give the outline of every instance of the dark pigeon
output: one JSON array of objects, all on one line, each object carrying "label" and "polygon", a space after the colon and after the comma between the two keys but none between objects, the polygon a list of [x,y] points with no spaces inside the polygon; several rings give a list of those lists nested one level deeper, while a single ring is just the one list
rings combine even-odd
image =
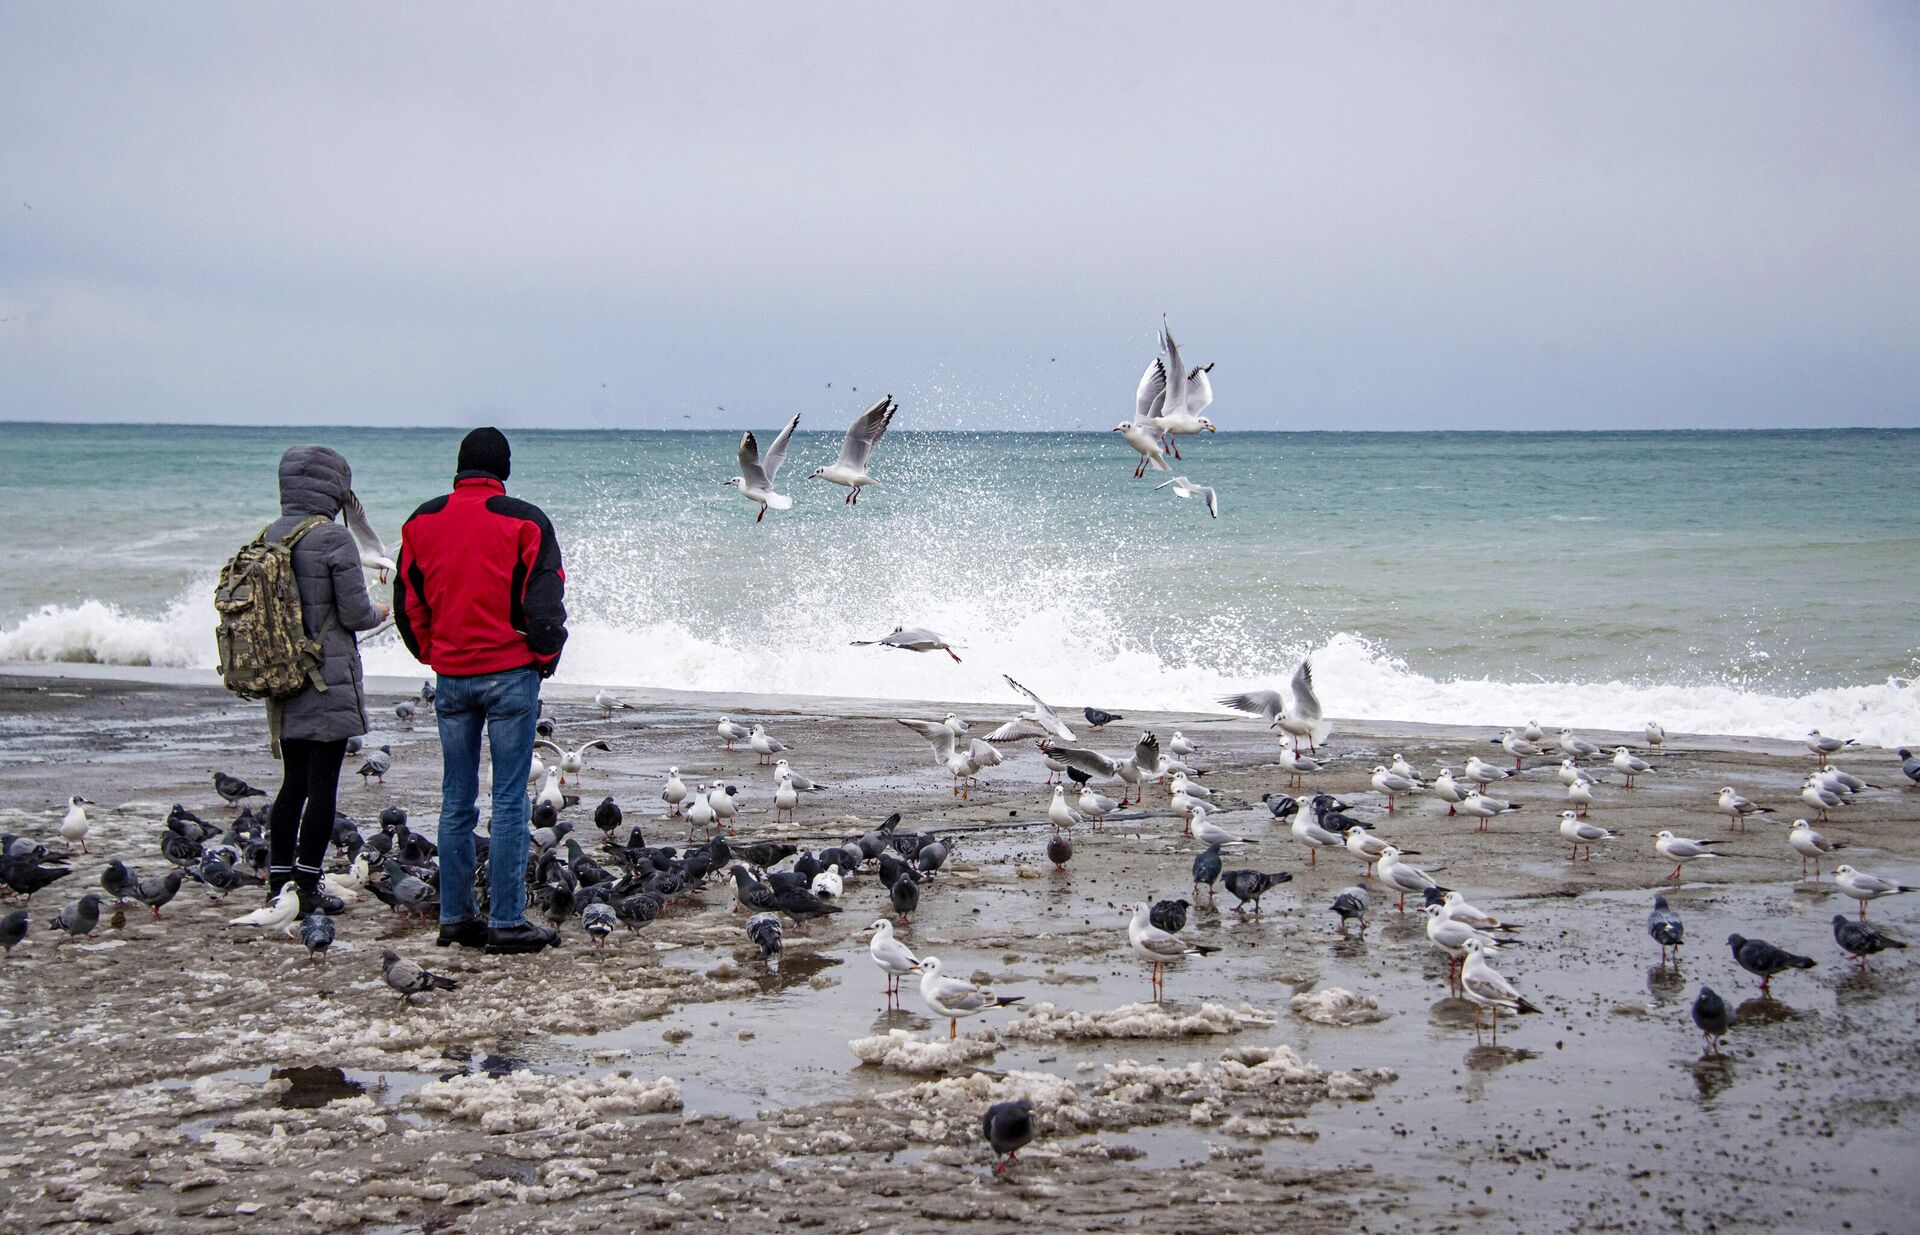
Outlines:
[{"label": "dark pigeon", "polygon": [[[800,889],[774,888],[772,892],[772,909],[784,914],[807,929],[812,919],[843,912],[841,907],[827,903],[808,891]],[[917,885],[915,885],[916,895],[915,900],[917,904]]]},{"label": "dark pigeon", "polygon": [[773,889],[755,879],[745,865],[736,863],[731,869],[739,904],[753,911],[768,911],[775,908]]},{"label": "dark pigeon", "polygon": [[1653,908],[1647,919],[1648,936],[1661,945],[1663,965],[1667,961],[1669,949],[1673,951],[1677,963],[1677,952],[1684,939],[1684,927],[1679,915],[1670,909],[1664,896],[1655,895]]},{"label": "dark pigeon", "polygon": [[1734,958],[1741,967],[1763,979],[1761,991],[1763,995],[1770,993],[1770,977],[1789,969],[1812,969],[1817,963],[1810,958],[1790,953],[1763,940],[1747,938],[1736,933],[1730,935],[1727,941],[1733,952]]},{"label": "dark pigeon", "polygon": [[1189,903],[1186,899],[1157,901],[1150,907],[1149,920],[1152,925],[1169,933],[1176,934],[1183,930],[1187,922]]},{"label": "dark pigeon", "polygon": [[1072,858],[1073,848],[1070,836],[1063,832],[1056,832],[1050,836],[1045,849],[1047,859],[1055,864],[1056,871],[1064,870],[1066,863]]},{"label": "dark pigeon", "polygon": [[799,852],[796,845],[763,841],[732,848],[733,855],[761,869],[769,869]]},{"label": "dark pigeon", "polygon": [[1265,873],[1249,869],[1237,869],[1225,872],[1222,878],[1227,890],[1237,897],[1236,912],[1243,912],[1246,904],[1252,902],[1256,913],[1260,912],[1260,898],[1275,885],[1292,881],[1292,874],[1285,872]]},{"label": "dark pigeon", "polygon": [[1835,914],[1832,919],[1833,935],[1838,946],[1866,968],[1869,956],[1888,949],[1904,949],[1908,947],[1906,943],[1884,935],[1870,928],[1863,922],[1857,922],[1843,914]]},{"label": "dark pigeon", "polygon": [[613,798],[609,795],[596,807],[592,818],[596,828],[609,835],[623,823],[623,813]]},{"label": "dark pigeon", "polygon": [[917,869],[924,874],[932,874],[942,866],[951,853],[951,842],[943,838],[929,835],[928,839],[923,843],[914,859]]},{"label": "dark pigeon", "polygon": [[920,898],[920,886],[916,879],[909,874],[904,874],[888,888],[890,903],[903,924],[908,923],[911,913],[917,910]]},{"label": "dark pigeon", "polygon": [[28,912],[23,909],[10,912],[0,922],[0,947],[4,947],[6,956],[10,958],[11,952],[27,935],[30,923]]},{"label": "dark pigeon", "polygon": [[1708,1040],[1710,1052],[1717,1053],[1718,1040],[1726,1034],[1731,1021],[1730,1012],[1724,1000],[1708,986],[1703,985],[1692,1007],[1692,1019]]},{"label": "dark pigeon", "polygon": [[1208,900],[1212,901],[1213,885],[1220,879],[1222,872],[1222,860],[1219,844],[1214,844],[1195,857],[1192,864],[1193,888],[1197,896],[1202,885],[1208,887]]},{"label": "dark pigeon", "polygon": [[100,878],[101,889],[116,902],[121,902],[132,897],[137,886],[137,878],[121,860],[114,860],[105,867]]},{"label": "dark pigeon", "polygon": [[598,947],[604,947],[607,939],[618,925],[618,914],[611,904],[596,901],[585,904],[581,911],[582,923],[585,931]]},{"label": "dark pigeon", "polygon": [[251,786],[242,779],[216,771],[212,775],[212,782],[217,794],[230,805],[237,805],[246,798],[267,796],[265,792]]},{"label": "dark pigeon", "polygon": [[993,1173],[998,1178],[1016,1159],[1017,1151],[1031,1142],[1035,1133],[1031,1100],[1023,1099],[993,1104],[985,1112],[982,1119],[982,1132],[994,1153],[1004,1157],[995,1165]]},{"label": "dark pigeon", "polygon": [[202,862],[199,869],[199,878],[214,894],[214,899],[218,901],[233,892],[250,885],[260,885],[265,882],[256,876],[236,869],[230,863],[215,855],[209,854]]},{"label": "dark pigeon", "polygon": [[58,880],[72,874],[71,868],[64,866],[43,866],[31,858],[8,858],[0,861],[0,881],[4,881],[14,892],[28,898],[29,904],[33,894]]},{"label": "dark pigeon", "polygon": [[333,920],[320,910],[316,909],[301,921],[300,937],[314,963],[324,963],[326,953],[335,940],[335,926]]},{"label": "dark pigeon", "polygon": [[174,899],[183,883],[186,874],[181,870],[175,869],[168,872],[164,877],[150,878],[136,875],[134,885],[128,894],[132,899],[149,907],[154,921],[160,920],[160,909]]},{"label": "dark pigeon", "polygon": [[1083,715],[1090,726],[1096,729],[1102,728],[1125,717],[1092,707],[1084,707]]}]

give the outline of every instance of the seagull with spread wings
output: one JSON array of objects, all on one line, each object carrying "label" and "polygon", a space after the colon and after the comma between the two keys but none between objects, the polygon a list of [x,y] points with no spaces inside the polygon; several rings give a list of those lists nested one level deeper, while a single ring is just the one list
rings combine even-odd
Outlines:
[{"label": "seagull with spread wings", "polygon": [[1220,703],[1235,710],[1262,716],[1272,727],[1279,728],[1293,738],[1293,750],[1298,754],[1298,741],[1302,738],[1308,739],[1310,751],[1317,751],[1317,744],[1326,741],[1331,732],[1331,726],[1323,717],[1321,707],[1313,688],[1310,660],[1303,660],[1292,677],[1290,688],[1293,698],[1293,708],[1287,709],[1281,693],[1269,690],[1257,691],[1219,698]]},{"label": "seagull with spread wings", "polygon": [[868,462],[876,446],[889,427],[898,407],[889,395],[872,405],[854,421],[844,438],[840,453],[835,463],[815,469],[807,478],[824,480],[851,489],[843,504],[857,504],[861,488],[876,482],[867,473]]},{"label": "seagull with spread wings", "polygon": [[755,435],[750,430],[744,433],[738,448],[738,462],[742,473],[723,482],[726,486],[738,488],[744,497],[760,506],[755,523],[764,519],[767,509],[786,510],[793,506],[792,498],[775,491],[775,478],[784,461],[791,437],[801,418],[797,413],[776,438],[764,456],[760,452]]}]

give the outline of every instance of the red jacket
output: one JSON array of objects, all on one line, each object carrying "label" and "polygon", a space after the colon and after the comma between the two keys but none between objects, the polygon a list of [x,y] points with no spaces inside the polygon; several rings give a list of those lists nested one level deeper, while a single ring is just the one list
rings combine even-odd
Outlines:
[{"label": "red jacket", "polygon": [[536,506],[506,495],[503,483],[483,471],[456,474],[454,491],[421,505],[404,525],[392,609],[400,635],[413,656],[443,675],[466,676],[503,672],[534,665],[547,677],[556,668],[567,634],[563,600],[565,579],[558,543],[549,520]]}]

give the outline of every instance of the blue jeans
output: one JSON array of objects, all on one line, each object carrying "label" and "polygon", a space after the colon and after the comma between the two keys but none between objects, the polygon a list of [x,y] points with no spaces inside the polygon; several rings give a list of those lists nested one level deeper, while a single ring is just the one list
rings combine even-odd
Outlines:
[{"label": "blue jeans", "polygon": [[489,823],[489,927],[509,927],[525,922],[525,875],[529,846],[528,776],[536,735],[541,679],[536,669],[531,667],[495,674],[471,676],[438,676],[434,703],[443,753],[443,798],[439,826],[441,922],[448,923],[473,918],[476,866],[474,832],[478,822],[477,796],[482,727],[486,729],[492,760],[492,805]]}]

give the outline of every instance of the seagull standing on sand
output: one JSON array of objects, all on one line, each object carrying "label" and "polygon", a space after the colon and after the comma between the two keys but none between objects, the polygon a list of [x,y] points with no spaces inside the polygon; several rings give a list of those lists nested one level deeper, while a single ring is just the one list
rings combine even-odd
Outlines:
[{"label": "seagull standing on sand", "polygon": [[1575,761],[1585,758],[1591,758],[1605,753],[1602,748],[1577,736],[1569,729],[1561,729],[1558,734],[1557,743],[1563,754]]},{"label": "seagull standing on sand", "polygon": [[1308,739],[1310,752],[1317,752],[1317,745],[1330,737],[1331,727],[1323,718],[1321,706],[1313,687],[1310,660],[1303,660],[1296,670],[1289,684],[1294,706],[1287,710],[1279,692],[1266,690],[1221,697],[1218,702],[1237,711],[1263,716],[1272,728],[1279,728],[1293,739],[1294,753],[1298,755],[1298,741],[1303,738]]},{"label": "seagull standing on sand", "polygon": [[1792,822],[1787,838],[1788,843],[1801,857],[1803,879],[1809,859],[1814,863],[1814,878],[1819,879],[1821,872],[1821,859],[1837,849],[1846,848],[1845,844],[1830,841],[1814,829],[1807,819],[1797,819]]},{"label": "seagull standing on sand", "polygon": [[1202,498],[1211,518],[1218,519],[1219,505],[1216,490],[1210,487],[1198,485],[1185,476],[1174,476],[1173,478],[1154,487],[1155,491],[1172,487],[1175,495],[1183,499]]},{"label": "seagull standing on sand", "polygon": [[1344,848],[1347,844],[1347,837],[1322,827],[1318,822],[1308,818],[1306,812],[1297,812],[1289,825],[1290,834],[1309,849],[1309,867],[1317,866],[1317,849],[1322,848]]},{"label": "seagull standing on sand", "polygon": [[1394,813],[1397,796],[1410,795],[1420,788],[1415,782],[1405,777],[1396,775],[1384,765],[1377,765],[1373,770],[1370,783],[1376,791],[1386,795],[1388,813]]},{"label": "seagull standing on sand", "polygon": [[76,842],[84,853],[90,852],[85,842],[90,829],[90,821],[85,807],[91,803],[81,795],[74,795],[69,798],[69,807],[62,820],[59,830],[69,853]]},{"label": "seagull standing on sand", "polygon": [[1658,770],[1655,766],[1633,755],[1628,747],[1621,746],[1616,748],[1611,765],[1626,776],[1626,788],[1630,789],[1634,787],[1635,776]]},{"label": "seagull standing on sand", "polygon": [[1363,863],[1366,879],[1371,880],[1378,859],[1390,845],[1387,841],[1371,835],[1361,827],[1354,827],[1345,834],[1345,848]]},{"label": "seagull standing on sand", "polygon": [[1514,773],[1493,765],[1486,764],[1476,756],[1470,756],[1463,773],[1467,779],[1480,786],[1482,791],[1493,783],[1512,777]]},{"label": "seagull standing on sand", "polygon": [[632,706],[625,702],[605,689],[599,689],[593,697],[593,703],[603,711],[603,719],[610,719],[615,710],[629,710]]},{"label": "seagull standing on sand", "polygon": [[1675,862],[1675,866],[1668,878],[1677,883],[1680,879],[1682,867],[1686,864],[1699,859],[1719,856],[1710,847],[1718,842],[1707,840],[1677,837],[1671,830],[1662,830],[1655,834],[1655,849],[1663,856]]},{"label": "seagull standing on sand", "polygon": [[1510,728],[1504,730],[1496,740],[1514,759],[1514,769],[1517,774],[1522,768],[1524,758],[1545,754],[1542,748],[1527,740],[1514,730]]},{"label": "seagull standing on sand", "polygon": [[1398,910],[1404,912],[1406,894],[1411,893],[1424,893],[1426,889],[1441,887],[1426,871],[1401,861],[1401,852],[1396,846],[1388,845],[1382,851],[1377,860],[1375,869],[1380,879],[1399,893]]},{"label": "seagull standing on sand", "polygon": [[1053,790],[1048,812],[1049,819],[1057,829],[1071,831],[1073,827],[1087,822],[1085,817],[1068,805],[1066,801],[1064,785],[1056,785]]},{"label": "seagull standing on sand", "polygon": [[936,632],[923,628],[896,627],[891,633],[875,640],[851,640],[851,646],[881,646],[916,652],[945,651],[955,663],[960,663],[961,659],[946,639]]},{"label": "seagull standing on sand", "polygon": [[842,504],[857,505],[862,487],[876,483],[866,470],[871,456],[880,439],[887,431],[898,408],[889,395],[872,405],[854,421],[844,438],[836,463],[815,469],[807,478],[824,480],[850,489]]},{"label": "seagull standing on sand", "polygon": [[1835,868],[1835,883],[1841,892],[1859,902],[1860,906],[1859,915],[1862,920],[1866,919],[1868,902],[1882,897],[1920,890],[1910,886],[1857,870],[1850,865],[1843,864]]},{"label": "seagull standing on sand", "polygon": [[1151,986],[1156,1003],[1164,998],[1164,971],[1168,961],[1191,955],[1209,955],[1220,950],[1214,946],[1190,943],[1153,925],[1150,920],[1150,908],[1144,901],[1129,906],[1123,911],[1130,915],[1128,929],[1129,943],[1135,953],[1150,963]]},{"label": "seagull standing on sand", "polygon": [[763,458],[754,434],[750,431],[744,433],[739,445],[737,455],[741,474],[728,479],[723,484],[737,488],[746,499],[757,504],[759,509],[754,522],[763,520],[767,509],[788,510],[793,506],[791,497],[775,492],[775,480],[786,455],[790,440],[801,418],[797,413],[779,434]]},{"label": "seagull standing on sand", "polygon": [[1730,829],[1737,825],[1744,831],[1746,818],[1750,815],[1772,813],[1770,808],[1762,807],[1742,796],[1731,786],[1725,786],[1719,790],[1715,809],[1730,816]]},{"label": "seagull standing on sand", "polygon": [[768,734],[762,724],[754,723],[749,732],[749,746],[759,757],[758,762],[765,766],[772,766],[774,757],[788,749],[786,745]]},{"label": "seagull standing on sand", "polygon": [[1574,811],[1562,811],[1560,815],[1559,831],[1572,844],[1572,850],[1569,861],[1578,860],[1580,848],[1584,845],[1587,850],[1587,860],[1591,861],[1592,845],[1597,842],[1608,842],[1617,838],[1617,833],[1598,826],[1582,822]]},{"label": "seagull standing on sand", "polygon": [[1803,785],[1800,795],[1801,800],[1818,812],[1818,821],[1824,822],[1828,821],[1828,811],[1848,804],[1847,799],[1841,794],[1822,785],[1814,774],[1809,776]]},{"label": "seagull standing on sand", "polygon": [[1666,738],[1665,730],[1659,723],[1650,720],[1646,723],[1644,733],[1646,743],[1651,748],[1657,750],[1663,746]]},{"label": "seagull standing on sand", "polygon": [[681,812],[681,803],[685,801],[688,795],[688,788],[679,775],[677,766],[670,766],[662,793],[662,800],[667,803],[669,809],[668,818],[678,817]]},{"label": "seagull standing on sand", "polygon": [[1830,756],[1842,750],[1857,744],[1857,739],[1840,739],[1828,737],[1821,734],[1819,730],[1815,729],[1809,732],[1806,743],[1809,750],[1816,754],[1823,769],[1826,765]]},{"label": "seagull standing on sand", "polygon": [[1326,762],[1298,753],[1296,749],[1287,745],[1282,745],[1278,760],[1281,767],[1289,773],[1288,787],[1304,787],[1304,776],[1324,771],[1327,766]]},{"label": "seagull standing on sand", "polygon": [[1578,817],[1583,819],[1587,817],[1594,798],[1593,788],[1591,782],[1577,781],[1567,786],[1566,799],[1577,808]]},{"label": "seagull standing on sand", "polygon": [[1489,819],[1501,814],[1522,810],[1522,805],[1516,802],[1493,798],[1476,792],[1470,794],[1459,803],[1457,808],[1460,813],[1480,820],[1477,831],[1486,832]]},{"label": "seagull standing on sand", "polygon": [[747,740],[751,735],[751,730],[733,721],[727,716],[721,716],[715,730],[723,742],[726,750],[735,750],[737,742]]},{"label": "seagull standing on sand", "polygon": [[950,1040],[957,1038],[957,1019],[1020,1002],[1025,996],[997,996],[990,990],[960,979],[942,975],[942,962],[936,956],[921,959],[920,995],[927,1006],[936,1016],[950,1019]]},{"label": "seagull standing on sand", "polygon": [[1457,805],[1467,797],[1469,791],[1463,788],[1454,780],[1450,767],[1443,766],[1430,788],[1436,797],[1449,804],[1448,815],[1453,816],[1457,814]]}]

